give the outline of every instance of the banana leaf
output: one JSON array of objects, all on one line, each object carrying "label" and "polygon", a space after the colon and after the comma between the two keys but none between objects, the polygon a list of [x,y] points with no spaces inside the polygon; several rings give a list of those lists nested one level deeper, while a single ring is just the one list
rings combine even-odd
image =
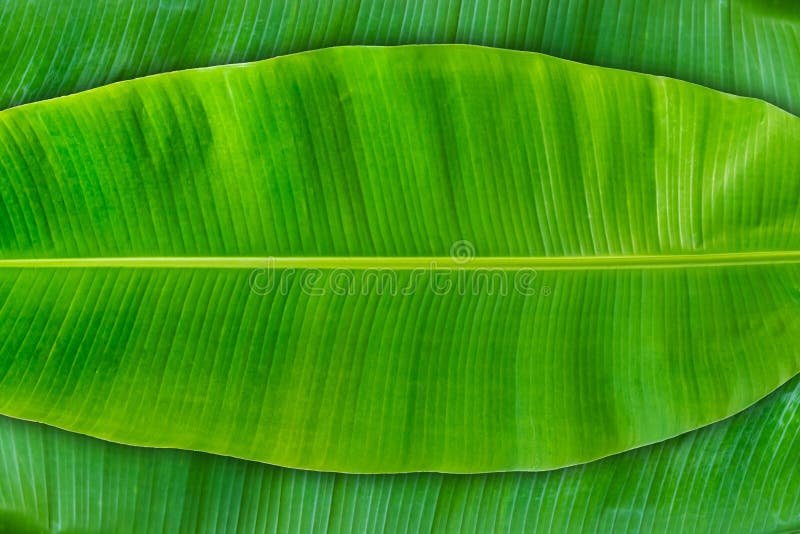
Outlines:
[{"label": "banana leaf", "polygon": [[800,370],[799,179],[800,120],[763,102],[731,96],[674,80],[586,66],[535,54],[465,46],[325,49],[254,64],[172,73],[0,112],[0,413],[130,444],[202,450],[293,467],[350,472],[538,470],[566,466],[652,443],[727,417],[765,396]]},{"label": "banana leaf", "polygon": [[224,2],[192,0],[147,0],[115,3],[109,0],[6,0],[0,4],[0,108],[67,94],[116,81],[165,71],[254,60],[323,47],[352,44],[381,45],[436,43],[465,43],[541,52],[583,62],[676,77],[729,92],[765,99],[795,113],[800,109],[800,4],[793,0],[604,0],[565,0],[554,2],[539,0],[424,0],[420,1],[346,0],[232,0]]},{"label": "banana leaf", "polygon": [[676,80],[591,67],[536,54],[466,46],[325,49],[252,64],[160,75],[0,112],[0,413],[124,443],[201,450],[287,466],[348,472],[540,470],[571,465],[652,443],[730,416],[761,398],[800,371],[796,340],[800,330],[800,179],[800,119],[760,101],[730,96]]},{"label": "banana leaf", "polygon": [[797,473],[800,450],[800,378],[796,378],[752,408],[725,421],[661,443],[580,466],[539,473],[501,473],[478,475],[447,475],[432,473],[392,475],[352,475],[301,471],[188,451],[149,449],[114,444],[32,423],[0,417],[0,531],[20,533],[55,532],[175,533],[274,532],[688,532],[792,532],[800,529],[800,478]]}]

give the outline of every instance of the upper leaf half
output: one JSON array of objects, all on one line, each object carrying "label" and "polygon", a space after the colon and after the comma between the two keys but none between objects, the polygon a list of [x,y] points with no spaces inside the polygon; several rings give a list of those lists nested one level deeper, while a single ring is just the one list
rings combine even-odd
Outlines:
[{"label": "upper leaf half", "polygon": [[799,371],[800,296],[799,119],[762,102],[726,95],[678,81],[580,65],[534,54],[461,46],[328,49],[254,64],[168,74],[4,111],[0,116],[0,412],[128,443],[200,449],[290,466],[357,472],[547,469],[586,461],[659,440],[719,420],[755,402]]},{"label": "upper leaf half", "polygon": [[675,77],[742,95],[762,98],[797,114],[800,109],[800,6],[795,0],[561,0],[554,2],[535,0],[426,0],[419,1],[349,0],[144,0],[123,3],[104,0],[6,0],[0,6],[0,108],[71,93],[112,82],[165,71],[254,60],[329,46],[443,43],[466,43],[541,52],[583,62]]}]

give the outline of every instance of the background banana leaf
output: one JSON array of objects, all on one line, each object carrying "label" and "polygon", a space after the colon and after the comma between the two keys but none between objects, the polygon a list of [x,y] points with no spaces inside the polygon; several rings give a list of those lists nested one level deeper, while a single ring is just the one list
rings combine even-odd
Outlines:
[{"label": "background banana leaf", "polygon": [[[727,417],[758,400],[797,373],[800,294],[798,184],[800,119],[762,102],[730,96],[675,80],[586,66],[535,54],[462,46],[327,49],[249,65],[169,74],[4,111],[0,116],[0,248],[0,412],[126,443],[197,449],[298,467],[355,472],[468,471],[559,468],[647,444]],[[379,287],[358,277],[351,293],[334,290],[336,268],[389,271],[396,288]],[[505,280],[506,290],[488,288],[484,273]],[[438,292],[434,274],[443,272],[451,290]],[[303,268],[313,281],[290,274]]]},{"label": "background banana leaf", "polygon": [[349,475],[301,471],[193,452],[139,448],[113,444],[37,424],[0,418],[0,532],[134,532],[138,533],[263,532],[706,532],[793,532],[800,528],[800,479],[797,475],[797,460],[800,456],[800,379],[796,378],[755,406],[727,420],[665,442],[576,467],[542,473],[504,473],[477,475],[408,474],[404,475]]},{"label": "background banana leaf", "polygon": [[584,62],[676,77],[738,94],[762,98],[795,113],[800,109],[800,4],[792,0],[551,0],[427,0],[386,2],[382,0],[146,0],[126,3],[107,0],[8,0],[0,3],[0,108],[71,93],[115,81],[171,70],[252,60],[328,46],[352,44],[382,45],[426,43],[467,43],[541,52]]}]

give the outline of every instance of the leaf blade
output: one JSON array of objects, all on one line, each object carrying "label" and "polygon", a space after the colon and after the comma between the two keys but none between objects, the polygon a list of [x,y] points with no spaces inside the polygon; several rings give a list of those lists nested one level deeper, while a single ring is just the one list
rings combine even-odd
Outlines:
[{"label": "leaf blade", "polygon": [[[0,115],[4,174],[3,261],[77,258],[76,268],[2,268],[2,412],[128,443],[197,449],[303,468],[364,472],[429,470],[462,472],[563,467],[660,440],[734,414],[779,386],[800,370],[795,341],[798,330],[798,163],[799,120],[764,103],[729,96],[676,81],[589,67],[531,54],[458,46],[323,50],[242,67],[176,73],[10,110]],[[417,259],[451,253],[451,263],[421,272],[389,270],[390,288],[375,286],[381,273],[354,264],[355,292],[335,292],[336,269],[306,269],[311,285],[288,268],[264,269],[79,267],[85,258],[245,256],[312,259],[320,256]],[[479,258],[545,256],[563,266],[544,276],[523,267],[500,273],[450,268],[461,260],[458,246]],[[658,257],[665,269],[575,270],[569,263],[609,257]],[[728,258],[732,254],[775,256],[774,264],[704,265],[697,258]],[[517,290],[519,272],[536,282],[533,293]],[[253,274],[279,286],[253,287]],[[670,263],[688,256],[697,264]]]}]

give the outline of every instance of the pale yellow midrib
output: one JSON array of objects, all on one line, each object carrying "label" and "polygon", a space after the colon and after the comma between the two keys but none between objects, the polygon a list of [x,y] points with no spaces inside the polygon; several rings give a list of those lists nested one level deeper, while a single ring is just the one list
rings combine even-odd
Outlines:
[{"label": "pale yellow midrib", "polygon": [[628,269],[655,269],[689,267],[707,267],[737,265],[759,265],[800,263],[800,251],[767,251],[763,252],[610,256],[571,256],[549,257],[526,256],[510,257],[478,257],[462,259],[447,256],[437,257],[120,257],[98,258],[28,258],[0,260],[0,268],[185,268],[250,269],[264,268],[287,269],[365,269],[430,270],[463,269],[469,270],[488,269],[516,270],[525,269],[548,270],[605,270]]}]

